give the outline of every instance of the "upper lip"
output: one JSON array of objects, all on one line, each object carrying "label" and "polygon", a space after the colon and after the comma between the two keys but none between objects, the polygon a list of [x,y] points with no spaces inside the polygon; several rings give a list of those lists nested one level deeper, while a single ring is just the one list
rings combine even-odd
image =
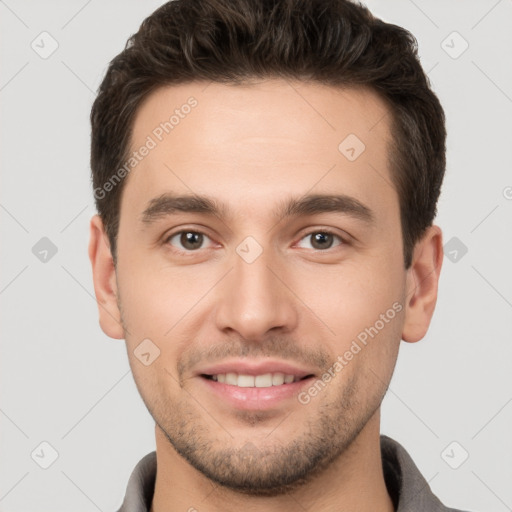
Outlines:
[{"label": "upper lip", "polygon": [[208,366],[203,367],[197,371],[197,375],[213,375],[233,373],[255,376],[270,373],[282,373],[286,375],[293,375],[298,378],[302,378],[315,373],[295,364],[289,362],[276,360],[265,360],[263,361],[243,359],[232,359]]}]

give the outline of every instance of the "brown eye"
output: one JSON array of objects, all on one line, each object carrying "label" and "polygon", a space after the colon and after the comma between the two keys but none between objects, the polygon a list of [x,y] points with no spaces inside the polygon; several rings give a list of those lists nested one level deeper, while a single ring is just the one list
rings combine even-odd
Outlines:
[{"label": "brown eye", "polygon": [[180,243],[187,249],[194,250],[199,248],[202,244],[203,240],[203,236],[201,233],[191,232],[182,232],[180,238]]},{"label": "brown eye", "polygon": [[[178,252],[189,252],[201,249],[205,238],[209,238],[204,234],[197,231],[186,230],[182,230],[173,234],[166,239],[166,243],[168,243],[174,246]],[[178,246],[170,242],[174,239],[178,240]]]},{"label": "brown eye", "polygon": [[343,239],[338,235],[329,231],[324,230],[320,230],[309,233],[301,240],[309,239],[312,240],[310,244],[312,249],[317,250],[326,250],[332,248],[334,240],[336,238],[342,243],[335,244],[334,246],[341,245],[344,243]]}]

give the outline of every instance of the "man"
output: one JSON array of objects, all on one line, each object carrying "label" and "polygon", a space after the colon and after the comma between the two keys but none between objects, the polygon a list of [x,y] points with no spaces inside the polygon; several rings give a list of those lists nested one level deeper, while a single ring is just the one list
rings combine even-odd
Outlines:
[{"label": "man", "polygon": [[406,30],[374,18],[365,7],[345,0],[175,0],[162,6],[146,20],[109,67],[92,110],[92,177],[98,213],[91,220],[89,249],[101,327],[109,337],[126,340],[129,362],[139,391],[155,422],[156,451],[141,459],[129,481],[121,512],[221,511],[241,509],[259,511],[450,511],[437,499],[401,444],[380,434],[380,406],[393,373],[400,341],[415,342],[425,337],[435,306],[443,254],[441,229],[432,224],[445,168],[444,113],[419,63],[414,39]]}]

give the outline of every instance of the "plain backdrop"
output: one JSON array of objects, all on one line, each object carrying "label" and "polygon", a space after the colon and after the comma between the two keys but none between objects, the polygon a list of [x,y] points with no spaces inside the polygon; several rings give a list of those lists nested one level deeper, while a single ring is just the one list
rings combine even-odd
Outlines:
[{"label": "plain backdrop", "polygon": [[[1,67],[0,78],[1,126],[1,260],[0,293],[1,309],[0,510],[14,512],[114,511],[120,506],[131,471],[142,456],[154,449],[154,424],[137,391],[128,364],[124,341],[110,339],[100,330],[87,251],[89,219],[95,213],[89,169],[90,108],[107,65],[146,16],[163,2],[158,1],[96,0],[38,1],[0,0]],[[436,222],[443,228],[446,250],[436,311],[428,335],[418,344],[403,343],[392,382],[382,408],[382,431],[404,444],[433,490],[446,505],[466,510],[504,512],[512,509],[512,379],[511,375],[512,261],[512,0],[477,0],[371,0],[366,3],[378,17],[409,29],[418,39],[421,61],[446,111],[448,135],[448,167]]]}]

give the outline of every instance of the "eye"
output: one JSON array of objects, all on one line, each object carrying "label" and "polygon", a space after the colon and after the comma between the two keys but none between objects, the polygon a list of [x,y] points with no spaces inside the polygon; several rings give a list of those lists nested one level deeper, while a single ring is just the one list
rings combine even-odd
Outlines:
[{"label": "eye", "polygon": [[[173,245],[177,251],[183,253],[196,251],[199,249],[203,248],[202,246],[205,239],[210,239],[207,235],[199,231],[189,230],[182,230],[168,236],[163,243]],[[182,248],[176,248],[171,241],[175,239],[180,244]]]},{"label": "eye", "polygon": [[342,242],[335,245],[336,246],[342,245],[346,243],[341,237],[341,236],[330,231],[330,230],[323,229],[321,230],[313,231],[308,234],[300,240],[311,238],[311,248],[315,250],[323,250],[330,249],[333,245],[333,239],[336,238]]},{"label": "eye", "polygon": [[[195,230],[181,230],[170,235],[164,240],[164,244],[168,244],[172,246],[177,253],[191,253],[205,248],[204,244],[206,240],[211,240],[205,233]],[[309,233],[300,240],[311,239],[310,247],[304,247],[319,251],[324,251],[334,247],[346,244],[345,240],[339,235],[327,229],[321,229]],[[333,245],[335,239],[339,240],[338,244]]]}]

